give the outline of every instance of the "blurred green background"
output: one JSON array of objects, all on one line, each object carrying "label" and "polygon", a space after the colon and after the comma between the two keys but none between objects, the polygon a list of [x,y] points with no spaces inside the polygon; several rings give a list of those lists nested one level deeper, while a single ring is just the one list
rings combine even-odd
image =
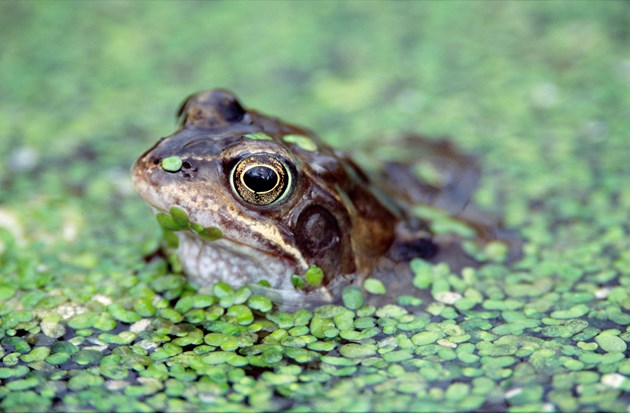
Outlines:
[{"label": "blurred green background", "polygon": [[[141,199],[133,191],[128,175],[132,161],[157,140],[175,131],[175,112],[183,98],[196,91],[221,86],[235,91],[245,105],[313,129],[329,143],[356,152],[395,131],[413,131],[436,137],[447,137],[465,150],[480,157],[485,176],[475,200],[486,209],[497,212],[523,237],[529,264],[519,267],[523,274],[537,274],[536,260],[553,259],[586,274],[610,270],[614,274],[600,282],[627,287],[630,270],[630,188],[630,3],[621,1],[589,2],[277,2],[154,2],[142,1],[58,2],[0,1],[0,296],[13,297],[11,303],[0,305],[4,334],[17,325],[28,326],[30,310],[41,315],[54,306],[89,303],[96,294],[124,301],[126,292],[137,282],[133,274],[146,266],[142,256],[155,250],[159,242],[159,228]],[[602,285],[592,283],[581,289],[590,291]],[[560,281],[559,290],[573,288]]]},{"label": "blurred green background", "polygon": [[[35,235],[40,227],[54,238],[67,216],[80,215],[76,231],[86,249],[94,251],[88,235],[100,218],[134,226],[137,219],[150,226],[138,197],[130,193],[127,171],[134,159],[158,138],[175,130],[174,113],[183,98],[192,92],[219,86],[234,90],[247,105],[310,128],[335,145],[353,149],[393,131],[415,131],[434,136],[446,136],[482,158],[490,184],[478,195],[481,203],[501,209],[515,197],[547,198],[559,189],[583,196],[594,186],[592,168],[618,176],[626,171],[630,68],[628,45],[630,28],[628,2],[347,2],[102,2],[3,2],[0,6],[0,73],[0,166],[3,180],[2,203],[27,229],[22,233]],[[523,212],[517,206],[506,214],[510,223],[522,224]],[[122,242],[135,245],[140,233],[134,228]],[[131,221],[126,217],[137,208],[141,211]],[[115,188],[125,196],[110,199]],[[98,207],[107,199],[113,203],[110,208]]]}]

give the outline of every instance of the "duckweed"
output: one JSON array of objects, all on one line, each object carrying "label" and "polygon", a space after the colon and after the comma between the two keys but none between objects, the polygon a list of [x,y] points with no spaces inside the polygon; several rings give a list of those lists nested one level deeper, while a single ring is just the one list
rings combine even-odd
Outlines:
[{"label": "duckweed", "polygon": [[627,344],[620,338],[612,333],[607,332],[603,332],[598,335],[595,338],[596,343],[601,347],[601,349],[609,353],[617,352],[622,353],[627,350]]},{"label": "duckweed", "polygon": [[220,228],[214,227],[208,227],[199,229],[199,227],[195,227],[194,229],[201,238],[207,241],[215,241],[220,239],[224,236]]},{"label": "duckweed", "polygon": [[344,305],[348,308],[352,310],[356,310],[362,306],[364,302],[364,298],[359,288],[355,286],[348,286],[343,289],[342,294],[342,298]]},{"label": "duckweed", "polygon": [[272,140],[274,139],[270,136],[264,133],[260,132],[256,133],[250,133],[243,135],[245,138],[255,140]]},{"label": "duckweed", "polygon": [[267,297],[261,296],[252,296],[248,301],[248,305],[251,309],[259,311],[264,313],[270,311],[273,306],[272,302]]},{"label": "duckweed", "polygon": [[313,286],[320,286],[324,278],[324,274],[322,269],[314,265],[311,265],[306,272],[304,278],[307,283]]},{"label": "duckweed", "polygon": [[289,134],[291,135],[286,135],[282,138],[284,142],[290,143],[294,143],[300,148],[304,150],[309,152],[313,152],[317,150],[317,146],[315,142],[310,138],[306,136],[301,135]]},{"label": "duckweed", "polygon": [[181,158],[177,156],[172,156],[162,159],[161,165],[163,170],[169,172],[177,172],[181,169],[183,162]]},{"label": "duckweed", "polygon": [[51,352],[50,348],[46,347],[37,347],[32,350],[27,354],[20,357],[20,360],[26,363],[29,363],[37,361],[41,361],[47,358]]},{"label": "duckweed", "polygon": [[[299,32],[283,24],[291,8],[280,3],[263,13],[268,22],[264,40],[250,23],[264,11],[254,4],[231,16],[229,3],[210,9],[198,3],[171,5],[131,3],[106,10],[112,19],[92,19],[102,12],[97,4],[78,10],[53,4],[24,4],[4,10],[8,82],[3,85],[0,118],[3,129],[0,223],[0,410],[5,411],[548,411],[626,411],[630,400],[630,277],[627,139],[629,101],[620,97],[628,83],[626,12],[620,2],[564,8],[551,4],[510,3],[499,9],[492,4],[431,5],[387,4],[376,13],[362,5],[308,6]],[[352,149],[361,163],[376,170],[384,159],[395,162],[396,150],[410,150],[375,130],[415,130],[433,136],[446,135],[479,159],[484,175],[473,201],[483,210],[498,212],[523,248],[519,258],[503,242],[475,242],[475,229],[437,204],[415,210],[440,238],[463,249],[462,261],[449,266],[416,258],[410,262],[412,286],[395,298],[396,287],[373,276],[344,290],[338,303],[317,308],[281,309],[249,287],[222,284],[196,290],[181,273],[175,258],[157,251],[162,238],[172,249],[178,246],[178,231],[194,231],[209,242],[224,237],[221,228],[199,226],[177,205],[157,215],[159,226],[129,184],[128,167],[169,125],[162,115],[170,111],[172,100],[206,84],[208,72],[221,85],[247,84],[261,110],[293,100],[283,118],[312,126],[337,148]],[[224,48],[218,60],[201,53],[209,39],[231,38],[235,26],[261,54],[266,40],[278,45],[285,58],[252,60],[247,48]],[[311,139],[296,134],[277,144],[298,146],[305,157],[317,155]],[[438,165],[422,163],[416,171],[436,187],[445,184]],[[155,164],[175,178],[185,178],[183,158],[173,157]],[[305,290],[322,285],[324,276],[310,269],[300,279]],[[457,215],[466,197],[454,181]],[[284,78],[272,91],[256,79]],[[159,21],[166,31],[146,33],[140,29]],[[138,54],[147,44],[160,45],[161,53]],[[344,49],[358,32],[363,42],[354,42],[351,59]],[[474,16],[496,15],[477,28]],[[364,27],[389,27],[372,37]],[[441,51],[457,49],[445,65]],[[340,40],[335,28],[343,26],[349,35]],[[399,42],[420,35],[427,42]],[[373,136],[367,149],[358,139]],[[271,135],[259,134],[247,138],[269,140]],[[191,24],[168,31],[184,19]],[[140,16],[129,26],[123,17]],[[463,217],[477,212],[467,205]],[[318,42],[304,36],[317,32]]]},{"label": "duckweed", "polygon": [[369,278],[364,281],[364,287],[367,292],[371,294],[375,294],[380,295],[386,294],[387,290],[382,281],[373,278]]},{"label": "duckweed", "polygon": [[233,318],[238,324],[243,325],[247,325],[252,323],[254,319],[253,313],[248,306],[242,305],[237,304],[230,307],[227,312],[227,316]]},{"label": "duckweed", "polygon": [[201,238],[206,241],[215,241],[221,239],[223,236],[221,229],[216,227],[203,227],[198,224],[190,222],[187,213],[179,207],[171,207],[169,213],[159,212],[156,214],[156,218],[163,231],[163,236],[168,246],[174,249],[177,248],[179,242],[174,232],[185,230],[192,230]]},{"label": "duckweed", "polygon": [[291,280],[292,284],[295,288],[299,290],[304,288],[305,283],[303,278],[298,275],[295,275],[295,274],[291,276]]},{"label": "duckweed", "polygon": [[156,213],[156,219],[161,227],[165,230],[172,231],[177,231],[185,228],[175,221],[171,215],[164,213]]}]

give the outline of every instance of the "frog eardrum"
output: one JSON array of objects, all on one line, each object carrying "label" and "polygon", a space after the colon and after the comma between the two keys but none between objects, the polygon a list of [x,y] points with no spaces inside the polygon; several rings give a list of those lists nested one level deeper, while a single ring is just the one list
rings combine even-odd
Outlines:
[{"label": "frog eardrum", "polygon": [[262,206],[274,204],[283,200],[290,191],[291,185],[293,180],[292,173],[283,161],[277,159],[273,156],[268,154],[256,154],[245,158],[241,160],[235,165],[230,174],[230,183],[233,190],[240,198],[250,204]]}]

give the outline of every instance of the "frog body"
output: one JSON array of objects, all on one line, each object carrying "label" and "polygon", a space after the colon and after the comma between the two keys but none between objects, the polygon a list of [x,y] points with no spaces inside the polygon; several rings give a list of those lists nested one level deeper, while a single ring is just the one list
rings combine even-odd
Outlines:
[{"label": "frog body", "polygon": [[[327,145],[310,131],[243,107],[233,94],[225,90],[217,89],[189,96],[179,110],[181,129],[159,141],[135,162],[132,173],[135,188],[157,213],[167,212],[174,207],[186,214],[192,227],[176,232],[178,239],[177,252],[184,271],[195,284],[206,287],[220,280],[235,286],[264,280],[283,302],[298,302],[308,296],[324,301],[334,298],[338,287],[414,257],[433,258],[439,249],[425,222],[413,216],[411,206],[418,202],[435,202],[436,196],[399,162],[387,162],[383,170],[368,174],[349,157]],[[304,274],[312,266],[322,268],[324,276],[321,284],[296,288],[291,276]],[[470,160],[463,156],[459,161],[464,176],[472,176],[477,169],[465,164]],[[219,235],[212,240],[200,236],[199,228],[211,228]],[[446,158],[457,159],[452,148],[445,146],[441,148]],[[166,167],[166,160],[178,160],[175,167]]]}]

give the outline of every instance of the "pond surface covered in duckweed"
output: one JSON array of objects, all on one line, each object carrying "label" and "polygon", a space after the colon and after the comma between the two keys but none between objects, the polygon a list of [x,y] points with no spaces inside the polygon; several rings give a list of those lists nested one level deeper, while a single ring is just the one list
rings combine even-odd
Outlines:
[{"label": "pond surface covered in duckweed", "polygon": [[[0,102],[0,409],[7,411],[57,410],[184,411],[213,410],[379,411],[494,410],[528,411],[627,410],[630,399],[630,206],[629,165],[630,9],[622,2],[560,4],[556,3],[238,3],[15,3],[0,4],[1,71]],[[131,188],[128,170],[135,157],[173,125],[172,108],[186,93],[216,86],[231,88],[256,107],[313,128],[335,146],[358,151],[395,131],[414,131],[448,138],[480,158],[485,172],[475,203],[498,214],[523,241],[523,257],[507,264],[495,245],[475,252],[479,266],[456,271],[443,264],[412,260],[413,290],[376,308],[365,304],[388,289],[375,279],[366,281],[365,290],[347,289],[342,304],[284,313],[246,287],[235,290],[221,283],[208,290],[195,290],[160,256],[145,260],[160,244],[160,230],[149,210]]]}]

